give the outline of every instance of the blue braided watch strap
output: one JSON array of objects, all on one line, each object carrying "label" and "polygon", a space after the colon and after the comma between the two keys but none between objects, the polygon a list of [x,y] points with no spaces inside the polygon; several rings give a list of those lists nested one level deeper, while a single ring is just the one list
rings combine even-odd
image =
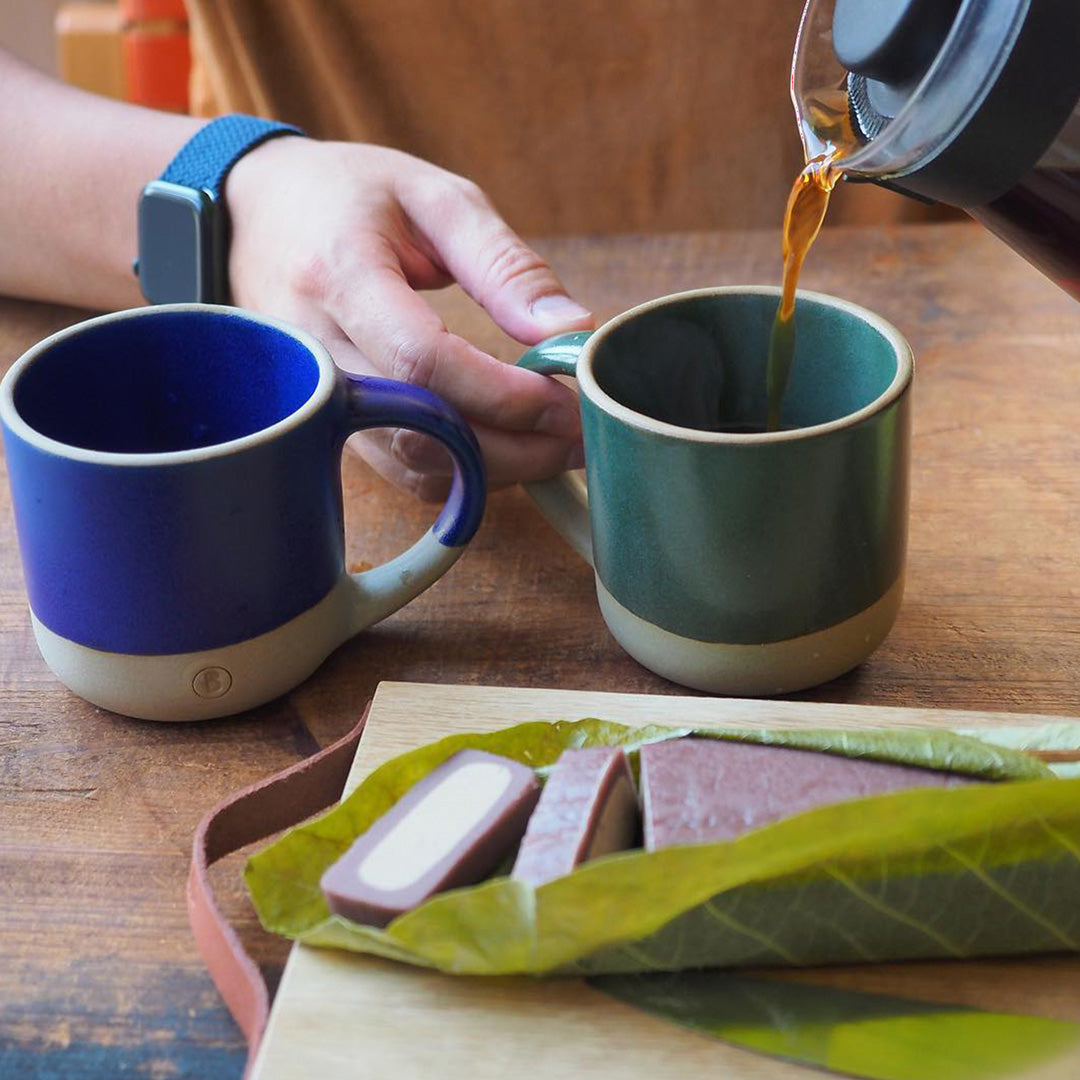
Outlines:
[{"label": "blue braided watch strap", "polygon": [[241,114],[230,114],[212,120],[191,137],[177,153],[159,179],[190,188],[209,190],[218,196],[229,171],[241,157],[255,147],[273,137],[289,134],[304,135],[302,131],[295,126]]}]

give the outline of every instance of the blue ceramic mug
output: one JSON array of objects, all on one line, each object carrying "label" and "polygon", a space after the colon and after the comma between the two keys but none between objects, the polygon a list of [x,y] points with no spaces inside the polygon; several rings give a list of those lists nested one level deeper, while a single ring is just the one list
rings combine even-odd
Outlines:
[{"label": "blue ceramic mug", "polygon": [[[180,304],[120,312],[82,322],[41,341],[18,360],[0,383],[0,415],[20,548],[35,634],[44,659],[64,684],[87,700],[122,714],[158,720],[200,719],[235,713],[274,698],[300,683],[341,642],[400,608],[447,572],[481,523],[485,502],[485,469],[473,434],[455,411],[426,390],[389,380],[342,375],[317,340],[276,320],[225,307]],[[350,433],[390,425],[433,435],[448,448],[455,468],[450,496],[432,529],[413,546],[387,564],[359,574],[346,573],[339,456]]]}]

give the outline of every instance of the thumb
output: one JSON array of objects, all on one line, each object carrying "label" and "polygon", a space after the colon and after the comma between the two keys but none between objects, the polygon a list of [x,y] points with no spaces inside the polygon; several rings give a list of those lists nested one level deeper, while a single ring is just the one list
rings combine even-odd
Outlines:
[{"label": "thumb", "polygon": [[532,344],[559,332],[592,328],[595,322],[589,310],[570,297],[551,267],[505,223],[479,188],[456,177],[450,196],[444,191],[436,212],[429,206],[409,208],[416,224],[421,228],[448,272],[477,303],[484,307],[501,329],[523,343]]}]

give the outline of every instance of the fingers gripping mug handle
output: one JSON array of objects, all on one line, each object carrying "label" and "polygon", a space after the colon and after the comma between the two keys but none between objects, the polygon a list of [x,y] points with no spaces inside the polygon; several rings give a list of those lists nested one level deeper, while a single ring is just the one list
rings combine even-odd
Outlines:
[{"label": "fingers gripping mug handle", "polygon": [[[575,474],[565,473],[552,479],[525,485],[526,489],[550,523],[591,566],[593,559],[586,487]],[[517,366],[542,374],[575,376],[578,358],[591,332],[574,332],[556,336],[529,349],[519,360]]]},{"label": "fingers gripping mug handle", "polygon": [[482,522],[486,498],[485,466],[475,436],[459,413],[431,392],[405,383],[375,377],[347,375],[347,425],[350,432],[382,427],[400,427],[430,435],[443,444],[451,454],[453,473],[450,494],[431,530],[411,547],[385,564],[351,576],[357,592],[352,615],[354,633],[381,620],[427,589],[455,563]]}]

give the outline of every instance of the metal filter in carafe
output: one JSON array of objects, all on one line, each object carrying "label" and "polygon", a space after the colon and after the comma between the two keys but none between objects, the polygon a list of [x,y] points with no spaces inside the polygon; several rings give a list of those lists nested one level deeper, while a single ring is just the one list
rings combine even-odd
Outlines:
[{"label": "metal filter in carafe", "polygon": [[830,152],[838,155],[845,179],[871,181],[911,196],[963,208],[1072,295],[1080,300],[1080,2],[1076,0],[808,0],[797,39],[792,77],[792,96],[808,159]]}]

